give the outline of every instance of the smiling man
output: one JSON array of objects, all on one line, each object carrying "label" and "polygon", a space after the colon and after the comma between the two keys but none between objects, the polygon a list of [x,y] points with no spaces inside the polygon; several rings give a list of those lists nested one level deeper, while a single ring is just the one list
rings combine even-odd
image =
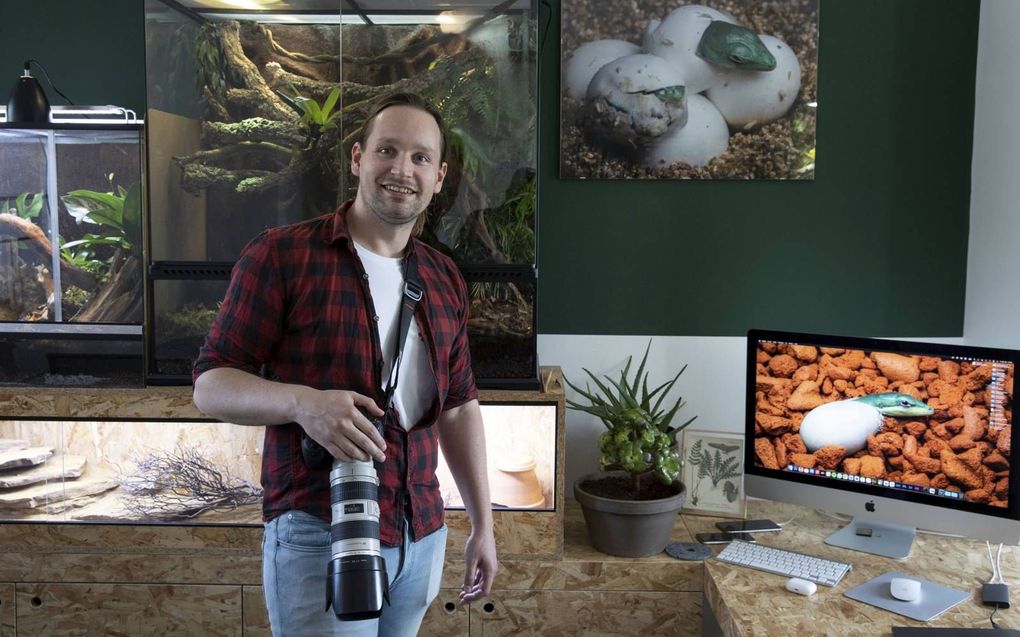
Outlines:
[{"label": "smiling man", "polygon": [[[195,403],[205,414],[239,424],[266,425],[262,474],[264,501],[263,583],[274,635],[414,635],[440,586],[446,543],[443,504],[434,475],[440,446],[472,520],[461,600],[468,603],[489,593],[497,566],[486,470],[484,435],[466,335],[468,304],[466,285],[452,261],[415,238],[424,226],[425,209],[442,187],[447,168],[445,130],[439,111],[416,94],[395,94],[376,104],[351,152],[351,171],[360,178],[356,197],[333,213],[304,223],[264,231],[243,250],[217,318],[195,365]],[[344,462],[375,460],[379,478],[379,533],[389,581],[389,602],[378,619],[342,623],[324,609],[330,548],[330,469],[308,467],[301,454],[301,435],[306,435]],[[394,366],[400,310],[409,263],[414,263],[425,293],[415,307],[399,364]],[[384,418],[381,435],[368,418]]]}]

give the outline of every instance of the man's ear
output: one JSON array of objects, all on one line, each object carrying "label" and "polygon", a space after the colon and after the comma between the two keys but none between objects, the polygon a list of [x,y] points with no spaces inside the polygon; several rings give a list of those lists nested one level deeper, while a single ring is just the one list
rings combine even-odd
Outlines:
[{"label": "man's ear", "polygon": [[441,190],[448,168],[448,164],[446,162],[442,162],[438,172],[437,181],[434,190],[434,194],[438,194]]},{"label": "man's ear", "polygon": [[360,163],[362,155],[362,150],[359,142],[355,142],[352,147],[350,169],[353,175],[360,176]]}]

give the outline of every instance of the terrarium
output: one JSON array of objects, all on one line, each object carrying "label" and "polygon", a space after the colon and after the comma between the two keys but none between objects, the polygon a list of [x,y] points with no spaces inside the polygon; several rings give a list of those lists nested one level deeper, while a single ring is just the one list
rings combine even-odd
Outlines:
[{"label": "terrarium", "polygon": [[143,197],[141,173],[142,125],[125,109],[111,109],[110,117],[91,120],[85,107],[80,118],[68,118],[45,125],[0,124],[0,246],[0,384],[107,386],[141,384],[142,378],[143,271],[142,250]]},{"label": "terrarium", "polygon": [[[327,214],[356,193],[357,184],[349,169],[349,156],[375,99],[401,91],[418,92],[439,106],[449,130],[446,181],[429,209],[422,239],[453,258],[471,283],[497,281],[498,286],[474,290],[472,299],[485,304],[485,340],[507,342],[483,351],[512,350],[528,363],[501,369],[503,360],[476,351],[476,375],[481,386],[537,386],[535,295],[537,132],[537,2],[529,0],[406,3],[393,0],[278,0],[253,11],[213,0],[146,1],[146,24],[149,161],[151,267],[235,261],[244,245],[263,229]],[[176,299],[166,304],[156,292],[150,314],[155,317],[184,308]],[[163,374],[152,365],[160,337],[149,338],[150,380]]]},{"label": "terrarium", "polygon": [[[101,522],[260,525],[262,520],[260,479],[264,428],[215,422],[82,420],[78,419],[28,420],[0,419],[0,521]],[[501,509],[555,509],[556,403],[483,405],[493,507]],[[436,472],[447,508],[463,507],[463,501],[442,458]]]}]

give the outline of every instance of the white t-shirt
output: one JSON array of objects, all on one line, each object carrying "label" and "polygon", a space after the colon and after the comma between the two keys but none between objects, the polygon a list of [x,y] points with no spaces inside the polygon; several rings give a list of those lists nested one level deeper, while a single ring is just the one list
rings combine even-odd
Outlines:
[{"label": "white t-shirt", "polygon": [[[373,304],[379,319],[377,324],[381,341],[384,364],[382,377],[384,390],[388,385],[399,328],[398,318],[404,290],[403,259],[382,257],[354,241],[355,247],[367,274]],[[402,425],[407,431],[422,418],[436,395],[436,385],[430,364],[427,346],[421,336],[416,320],[411,320],[402,355],[394,401]]]}]

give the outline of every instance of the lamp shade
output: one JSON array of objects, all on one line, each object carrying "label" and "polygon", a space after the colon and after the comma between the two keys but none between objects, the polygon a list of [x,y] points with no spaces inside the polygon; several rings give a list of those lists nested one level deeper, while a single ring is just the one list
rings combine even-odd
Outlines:
[{"label": "lamp shade", "polygon": [[11,91],[7,106],[7,123],[49,124],[49,103],[39,82],[26,71],[25,75],[19,78]]}]

